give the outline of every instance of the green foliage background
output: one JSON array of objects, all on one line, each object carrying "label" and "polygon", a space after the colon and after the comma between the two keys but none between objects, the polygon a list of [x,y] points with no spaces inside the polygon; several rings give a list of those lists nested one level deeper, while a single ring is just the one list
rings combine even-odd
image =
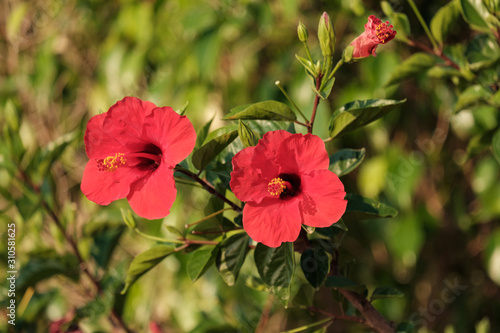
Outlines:
[{"label": "green foliage background", "polygon": [[[0,3],[0,214],[2,239],[6,239],[7,223],[16,223],[17,263],[21,273],[17,282],[17,328],[44,333],[50,323],[72,312],[83,318],[79,325],[89,331],[109,331],[109,322],[101,315],[113,305],[132,329],[146,332],[149,322],[156,322],[170,332],[253,332],[266,305],[267,293],[249,288],[246,278],[256,271],[248,257],[234,287],[228,287],[213,267],[194,284],[186,272],[187,256],[176,252],[135,283],[124,297],[120,295],[129,261],[155,243],[126,229],[119,209],[129,207],[124,199],[103,208],[87,200],[78,188],[87,158],[82,138],[87,120],[129,95],[178,109],[189,102],[186,114],[198,129],[213,118],[212,130],[229,123],[221,120],[232,107],[272,99],[287,103],[274,83],[279,80],[302,110],[310,112],[313,97],[305,71],[293,55],[303,53],[295,32],[299,20],[309,28],[311,45],[316,45],[315,28],[323,10],[330,14],[338,37],[337,60],[345,46],[362,31],[368,15],[384,16],[378,1],[241,0],[183,1],[102,1],[92,0],[14,1]],[[331,97],[320,105],[315,134],[328,138],[328,123],[332,112],[351,100],[377,98],[408,99],[403,105],[379,121],[326,145],[330,153],[346,147],[366,150],[366,158],[359,168],[342,178],[348,192],[365,195],[398,208],[397,218],[373,220],[343,220],[349,229],[339,250],[354,280],[365,284],[371,292],[377,286],[394,286],[404,293],[404,298],[373,301],[383,316],[396,322],[418,320],[420,331],[444,332],[500,331],[500,201],[498,139],[496,148],[482,145],[486,134],[497,130],[500,119],[498,104],[483,105],[476,97],[481,91],[468,91],[473,101],[458,97],[466,89],[453,78],[426,75],[425,59],[411,78],[390,86],[386,85],[398,65],[417,51],[403,43],[392,42],[378,48],[378,55],[340,68]],[[176,237],[164,227],[169,224],[180,228],[205,216],[203,211],[210,197],[200,189],[178,184],[179,193],[170,215],[162,221],[137,220],[140,229],[154,236]],[[40,196],[58,214],[66,230],[78,240],[78,247],[105,285],[106,293],[93,301],[85,292],[93,287],[79,273],[77,263],[41,203]],[[479,51],[493,52],[491,70],[482,81],[498,80],[498,45],[491,47],[491,39],[481,40],[459,14],[444,44],[465,46],[475,41]],[[323,318],[299,308],[306,303],[300,299],[285,309],[276,300],[268,325],[270,331],[291,329]],[[410,17],[412,39],[426,43],[425,34],[406,2],[393,1],[392,7]],[[427,22],[446,1],[420,1],[416,4]],[[315,304],[326,311],[337,311],[329,288],[317,294]],[[332,332],[361,332],[364,328],[338,321],[327,329]],[[465,287],[449,303],[449,283],[455,281]],[[2,271],[7,271],[7,248],[0,249]],[[320,55],[319,47],[312,46],[313,54]],[[2,293],[2,304],[7,305],[6,293]],[[0,325],[7,327],[3,316]]]}]

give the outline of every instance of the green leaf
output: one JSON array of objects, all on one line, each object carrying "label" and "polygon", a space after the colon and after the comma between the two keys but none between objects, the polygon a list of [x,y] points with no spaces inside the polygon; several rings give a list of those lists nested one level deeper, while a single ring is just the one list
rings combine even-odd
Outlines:
[{"label": "green leaf", "polygon": [[198,170],[202,170],[219,154],[233,141],[235,140],[238,135],[238,131],[233,131],[217,137],[211,140],[193,153],[192,160],[193,164]]},{"label": "green leaf", "polygon": [[257,145],[259,139],[258,134],[255,133],[250,127],[240,120],[238,130],[238,134],[244,146],[247,147],[253,146]]},{"label": "green leaf", "polygon": [[428,54],[419,52],[414,54],[407,59],[401,63],[393,70],[389,79],[385,86],[390,86],[390,85],[398,83],[403,80],[410,77],[415,76],[424,72],[431,67],[435,65],[434,57]]},{"label": "green leaf", "polygon": [[258,277],[251,275],[247,277],[247,278],[245,281],[245,285],[250,288],[257,291],[265,291],[267,288],[266,284]]},{"label": "green leaf", "polygon": [[469,158],[478,154],[484,151],[489,148],[492,143],[494,134],[495,134],[495,129],[487,131],[488,132],[482,133],[481,133],[472,137],[469,141],[466,151],[467,151],[467,157]]},{"label": "green leaf", "polygon": [[496,132],[493,136],[492,142],[492,146],[493,154],[499,164],[500,162],[500,129],[496,131]]},{"label": "green leaf", "polygon": [[129,229],[133,230],[136,228],[137,224],[134,216],[131,210],[129,209],[120,208],[122,218]]},{"label": "green leaf", "polygon": [[377,287],[372,293],[370,299],[373,300],[385,298],[394,298],[403,297],[404,295],[403,293],[395,288],[391,287]]},{"label": "green leaf", "polygon": [[248,250],[249,236],[245,233],[239,233],[228,238],[221,243],[219,253],[216,259],[216,265],[223,279],[229,286],[233,286],[238,276],[240,270],[243,264]]},{"label": "green leaf", "polygon": [[313,81],[314,82],[316,76],[315,69],[315,65],[309,61],[309,60],[299,56],[296,54],[295,56],[301,63],[304,67],[308,75]]},{"label": "green leaf", "polygon": [[335,137],[357,129],[370,123],[384,116],[388,113],[393,110],[394,107],[406,101],[406,100],[369,99],[371,100],[360,100],[351,102],[346,104],[339,109],[335,111],[331,118],[329,129],[331,138],[335,138]]},{"label": "green leaf", "polygon": [[433,35],[437,42],[443,44],[445,38],[453,27],[457,22],[460,15],[460,6],[458,1],[454,0],[439,9],[433,17],[430,23],[430,29]]},{"label": "green leaf", "polygon": [[296,116],[292,110],[286,105],[280,102],[269,100],[271,101],[266,101],[257,103],[247,106],[242,110],[239,108],[233,109],[230,114],[226,115],[223,119],[227,120],[248,119],[277,120],[276,121],[296,121]]},{"label": "green leaf", "polygon": [[341,218],[340,220],[335,223],[332,224],[331,227],[340,229],[344,231],[348,231],[348,229],[346,225],[345,224]]},{"label": "green leaf", "polygon": [[287,287],[290,283],[293,270],[293,243],[287,242],[276,248],[267,247],[261,243],[258,243],[255,249],[254,258],[259,274],[263,281],[270,286],[280,286]]},{"label": "green leaf", "polygon": [[28,221],[38,210],[41,206],[41,200],[39,199],[34,199],[32,195],[28,195],[33,193],[29,192],[25,192],[23,197],[19,198],[20,199],[15,199],[15,204],[24,221]]},{"label": "green leaf", "polygon": [[192,281],[194,282],[206,272],[209,267],[213,264],[215,260],[219,250],[219,245],[212,247],[203,247],[193,252],[192,253],[187,265],[188,274]]},{"label": "green leaf", "polygon": [[413,333],[415,328],[414,328],[413,324],[406,322],[402,322],[401,324],[400,322],[396,328],[396,333]]},{"label": "green leaf", "polygon": [[334,288],[345,289],[353,291],[360,293],[361,293],[367,288],[363,285],[361,285],[345,277],[336,275],[337,276],[331,276],[327,277],[325,284],[326,287],[330,288]]},{"label": "green leaf", "polygon": [[206,139],[209,132],[209,129],[215,117],[212,117],[206,124],[197,131],[197,137],[195,147],[197,149],[201,147]]},{"label": "green leaf", "polygon": [[313,90],[318,96],[324,100],[326,100],[329,96],[334,85],[335,79],[335,77],[332,77],[322,88],[320,93],[317,89],[316,90],[315,84],[311,84],[311,86]]},{"label": "green leaf", "polygon": [[175,250],[172,246],[160,245],[149,249],[141,253],[134,258],[131,263],[129,267],[125,281],[125,285],[120,294],[124,294],[133,283],[143,275],[151,269],[157,265],[164,259],[171,254],[175,252]]},{"label": "green leaf", "polygon": [[408,37],[411,33],[411,28],[408,17],[403,13],[398,12],[394,12],[389,2],[383,0],[380,4],[383,11],[385,15],[389,18],[390,22],[394,27],[397,33],[395,38],[404,42],[408,41]]},{"label": "green leaf", "polygon": [[470,24],[473,29],[483,32],[490,32],[497,29],[500,25],[498,20],[495,16],[490,13],[485,5],[482,0],[460,0],[461,11],[465,21]]},{"label": "green leaf", "polygon": [[[59,159],[64,152],[67,147],[77,138],[77,132],[75,131],[66,134],[51,142],[45,147],[37,151],[29,164],[26,169],[27,172],[33,175],[35,174],[42,178],[46,177],[46,176],[54,162]],[[39,179],[35,179],[35,181],[39,181]]]},{"label": "green leaf", "polygon": [[340,177],[349,173],[361,164],[365,156],[365,149],[363,148],[358,150],[350,149],[346,148],[338,151],[331,156],[330,157],[330,163],[329,170],[333,172]]},{"label": "green leaf", "polygon": [[373,218],[377,218],[394,217],[398,215],[398,211],[392,207],[385,204],[369,198],[364,197],[358,194],[349,193],[346,195],[347,205],[346,212],[357,213],[357,218],[363,218],[368,219]]},{"label": "green leaf", "polygon": [[[498,62],[500,58],[500,46],[496,40],[494,36],[486,34],[479,34],[469,43],[466,50],[465,55],[467,59],[470,64],[470,70],[476,72],[480,71],[480,70],[492,67],[493,68]],[[495,82],[496,78],[491,81]]]},{"label": "green leaf", "polygon": [[179,109],[175,111],[177,113],[181,115],[181,116],[184,115],[187,110],[187,109],[189,105],[189,101],[185,101],[187,102]]},{"label": "green leaf", "polygon": [[[101,223],[93,222],[98,225],[93,228],[92,232],[88,235],[93,239],[93,244],[91,250],[91,254],[96,262],[100,267],[105,269],[108,265],[113,253],[113,252],[118,244],[119,240],[126,228],[123,224],[105,223]],[[87,222],[86,226],[90,225]]]},{"label": "green leaf", "polygon": [[329,257],[324,249],[320,247],[316,247],[313,249],[306,249],[301,256],[301,267],[305,277],[310,284],[315,288],[319,288],[323,283],[326,279],[329,271],[330,271],[330,261]]},{"label": "green leaf", "polygon": [[461,77],[466,78],[462,72],[454,68],[450,67],[444,67],[437,65],[428,70],[427,75],[428,77],[440,79],[444,79],[452,77]]},{"label": "green leaf", "polygon": [[185,237],[184,233],[177,228],[173,226],[169,225],[165,225],[165,227],[167,230],[169,232],[175,235],[180,239],[186,238]]},{"label": "green leaf", "polygon": [[486,103],[486,102],[491,96],[491,92],[489,91],[481,85],[473,85],[466,88],[458,97],[458,99],[455,105],[455,111],[459,111],[469,107],[475,105],[482,103]]},{"label": "green leaf", "polygon": [[16,291],[21,295],[25,292],[28,287],[33,287],[39,282],[60,274],[68,277],[74,281],[78,281],[80,271],[79,270],[77,258],[73,255],[68,254],[61,256],[52,251],[42,252],[31,255],[28,261],[22,265],[16,280]]}]

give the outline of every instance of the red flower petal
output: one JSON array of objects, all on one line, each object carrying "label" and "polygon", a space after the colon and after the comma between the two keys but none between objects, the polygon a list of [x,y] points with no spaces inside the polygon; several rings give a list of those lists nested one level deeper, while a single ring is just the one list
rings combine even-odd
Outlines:
[{"label": "red flower petal", "polygon": [[165,217],[169,214],[171,206],[175,200],[176,192],[175,183],[173,175],[173,171],[167,164],[162,162],[158,168],[147,176],[138,180],[138,181],[131,185],[130,192],[127,197],[129,204],[136,214],[147,219],[156,219]]},{"label": "red flower petal", "polygon": [[122,133],[130,136],[141,137],[143,132],[143,126],[146,118],[156,107],[156,105],[148,101],[144,101],[135,97],[125,97],[125,98],[117,102],[108,110],[106,119],[103,124],[103,129],[108,130],[108,126],[112,128],[119,128]]},{"label": "red flower petal", "polygon": [[233,170],[231,173],[230,187],[238,199],[242,201],[252,201],[255,203],[260,203],[263,198],[270,196],[268,189],[268,183],[267,178],[263,178],[262,173],[260,169],[251,167],[252,158],[255,151],[255,147],[247,147],[235,155],[232,160]]},{"label": "red flower petal", "polygon": [[396,34],[396,31],[392,30],[393,26],[387,21],[385,23],[373,15],[368,16],[368,21],[365,27],[365,31],[352,42],[351,45],[354,46],[353,55],[354,58],[362,58],[367,57],[371,55],[376,56],[376,47],[380,44],[384,44],[388,42],[394,38]]},{"label": "red flower petal", "polygon": [[[256,147],[254,156],[259,160],[252,164],[257,166],[262,169],[266,169],[266,164],[274,164],[274,160],[281,144],[285,139],[289,138],[292,134],[286,131],[282,130],[276,130],[264,134],[262,139],[260,139]],[[265,160],[269,160],[263,165],[264,160]]]},{"label": "red flower petal", "polygon": [[196,133],[191,123],[187,117],[178,115],[171,107],[160,107],[155,109],[144,119],[144,127],[141,136],[148,141],[156,144],[163,152],[163,161],[172,167],[186,158],[194,148],[196,140]]},{"label": "red flower petal", "polygon": [[87,155],[89,159],[96,158],[102,158],[119,152],[124,153],[139,151],[148,143],[141,139],[142,134],[137,127],[139,123],[143,126],[144,120],[139,120],[140,117],[151,112],[154,104],[131,97],[127,97],[112,106],[108,112],[93,117],[89,120],[85,134],[85,143]]},{"label": "red flower petal", "polygon": [[314,227],[328,227],[339,220],[346,210],[347,202],[344,198],[345,194],[344,187],[337,175],[329,170],[317,170],[302,176],[302,192],[300,196],[299,208],[303,219],[303,224]]},{"label": "red flower petal", "polygon": [[124,198],[130,193],[130,185],[143,175],[139,174],[135,169],[127,167],[120,167],[113,172],[99,171],[97,165],[97,161],[94,159],[90,159],[84,170],[81,186],[81,190],[89,200],[101,205],[109,205],[112,201]]},{"label": "red flower petal", "polygon": [[323,169],[328,169],[329,163],[329,158],[325,148],[324,142],[317,136],[309,134],[304,135],[296,134],[282,141],[277,156],[277,162],[281,167],[280,173],[291,174],[300,174],[314,170]]},{"label": "red flower petal", "polygon": [[301,228],[301,218],[298,206],[298,202],[295,198],[290,200],[284,200],[269,198],[265,198],[259,205],[248,201],[243,210],[243,226],[245,230],[252,239],[265,245],[271,247],[276,247],[280,246],[282,242],[293,242],[298,238]]}]

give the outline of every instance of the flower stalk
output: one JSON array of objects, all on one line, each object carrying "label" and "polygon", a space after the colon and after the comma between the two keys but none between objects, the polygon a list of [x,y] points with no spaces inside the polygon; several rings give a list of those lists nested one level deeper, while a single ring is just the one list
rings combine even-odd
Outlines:
[{"label": "flower stalk", "polygon": [[439,48],[438,44],[434,38],[428,26],[422,16],[416,5],[413,0],[408,0],[408,2],[418,19],[428,37],[432,44],[435,51],[439,50]]},{"label": "flower stalk", "polygon": [[183,168],[179,165],[177,165],[174,170],[179,172],[199,183],[203,188],[211,194],[214,195],[231,206],[232,209],[237,212],[240,213],[242,212],[242,208],[235,203],[230,200],[222,194],[215,189],[211,184],[202,179],[197,175],[188,170]]}]

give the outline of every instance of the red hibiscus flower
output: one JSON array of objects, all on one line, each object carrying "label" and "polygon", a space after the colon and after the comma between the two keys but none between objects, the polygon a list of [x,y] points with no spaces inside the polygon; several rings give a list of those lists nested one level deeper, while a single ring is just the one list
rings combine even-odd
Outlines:
[{"label": "red hibiscus flower", "polygon": [[338,221],[345,211],[347,203],[343,185],[335,173],[328,170],[329,160],[323,141],[317,136],[310,134],[292,134],[281,130],[266,133],[256,146],[246,148],[234,156],[230,187],[239,199],[246,202],[243,211],[243,227],[252,239],[270,247],[278,247],[283,242],[292,242],[297,239],[303,224],[314,227],[327,227]]},{"label": "red hibiscus flower", "polygon": [[374,15],[370,15],[368,18],[368,22],[365,26],[365,31],[352,42],[351,45],[354,46],[353,58],[362,58],[367,57],[371,55],[376,56],[376,49],[379,44],[384,44],[388,42],[394,38],[396,34],[396,31],[392,30],[393,26],[387,21],[384,23]]},{"label": "red hibiscus flower", "polygon": [[176,191],[173,173],[174,166],[187,157],[195,146],[196,134],[190,121],[184,116],[177,115],[171,107],[157,107],[152,103],[132,97],[126,97],[114,105],[105,113],[92,117],[88,122],[84,140],[89,161],[84,170],[81,189],[88,199],[100,205],[107,205],[113,201],[126,197],[131,207],[138,215],[148,219],[164,218],[168,214],[176,195]]}]

